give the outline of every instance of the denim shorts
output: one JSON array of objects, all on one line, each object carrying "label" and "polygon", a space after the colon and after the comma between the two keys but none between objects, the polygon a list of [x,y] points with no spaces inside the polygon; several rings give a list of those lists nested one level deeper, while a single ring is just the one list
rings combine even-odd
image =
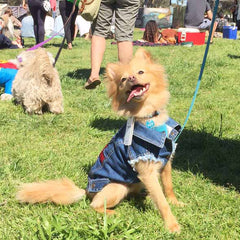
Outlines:
[{"label": "denim shorts", "polygon": [[102,0],[101,3],[97,19],[93,22],[92,29],[93,35],[100,36],[106,38],[109,34],[113,18],[114,13],[115,11],[115,37],[117,41],[132,41],[133,37],[133,32],[140,5],[140,0]]}]

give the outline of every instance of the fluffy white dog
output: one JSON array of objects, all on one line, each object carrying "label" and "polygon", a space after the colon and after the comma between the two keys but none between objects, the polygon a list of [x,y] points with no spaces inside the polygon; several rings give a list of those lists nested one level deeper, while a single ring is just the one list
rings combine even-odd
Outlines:
[{"label": "fluffy white dog", "polygon": [[26,112],[30,114],[41,114],[46,111],[49,111],[56,114],[59,114],[63,112],[63,97],[61,89],[61,85],[58,73],[54,66],[54,59],[51,54],[42,48],[38,48],[38,49],[30,51],[26,51],[22,53],[18,56],[18,63],[19,69],[17,74],[13,82],[12,89],[12,93],[16,103],[21,104]]}]

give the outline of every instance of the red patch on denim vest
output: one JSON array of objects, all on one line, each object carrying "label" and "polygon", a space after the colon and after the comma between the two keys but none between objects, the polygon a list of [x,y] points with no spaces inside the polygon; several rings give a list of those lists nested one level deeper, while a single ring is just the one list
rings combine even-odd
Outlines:
[{"label": "red patch on denim vest", "polygon": [[105,159],[104,150],[107,148],[108,144],[107,144],[101,152],[99,156],[100,161],[102,164]]}]

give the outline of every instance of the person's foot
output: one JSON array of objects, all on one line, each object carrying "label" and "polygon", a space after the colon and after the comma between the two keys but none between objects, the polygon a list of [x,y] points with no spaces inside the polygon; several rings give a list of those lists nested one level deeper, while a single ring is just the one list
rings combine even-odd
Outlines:
[{"label": "person's foot", "polygon": [[72,43],[68,43],[68,48],[66,49],[72,50]]},{"label": "person's foot", "polygon": [[91,78],[93,79],[89,78],[85,84],[85,89],[94,89],[99,85],[101,84],[101,79],[100,81],[99,77],[95,77],[97,78]]}]

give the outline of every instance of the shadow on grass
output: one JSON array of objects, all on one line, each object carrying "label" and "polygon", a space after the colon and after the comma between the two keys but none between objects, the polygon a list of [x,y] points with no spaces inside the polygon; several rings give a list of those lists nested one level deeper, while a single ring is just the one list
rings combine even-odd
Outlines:
[{"label": "shadow on grass", "polygon": [[96,128],[102,131],[115,130],[117,131],[119,129],[126,123],[126,120],[122,119],[115,119],[103,118],[99,117],[101,118],[97,118],[92,121],[91,126],[91,127]]},{"label": "shadow on grass", "polygon": [[240,57],[240,55],[236,55],[228,54],[228,57],[234,59],[239,59]]},{"label": "shadow on grass", "polygon": [[[91,71],[90,67],[89,69],[79,69],[72,72],[68,72],[67,75],[69,77],[72,79],[78,80],[82,78],[88,79],[89,75],[90,76]],[[104,73],[105,72],[105,68],[100,68],[100,75]]]},{"label": "shadow on grass", "polygon": [[203,131],[199,132],[184,130],[182,135],[179,139],[179,143],[175,158],[173,162],[173,167],[182,171],[186,171],[189,170],[195,174],[201,174],[212,181],[216,184],[221,185],[227,187],[233,187],[240,192],[240,141],[235,140],[223,139],[215,137],[212,135]]},{"label": "shadow on grass", "polygon": [[[240,192],[240,141],[227,139],[221,139],[203,131],[196,132],[194,131],[184,130],[178,142],[178,148],[173,163],[173,167],[182,171],[190,171],[195,174],[201,174],[215,183],[227,187],[233,187]],[[103,131],[112,130],[118,131],[123,124],[127,121],[123,119],[114,119],[96,118],[91,124],[91,126]]]}]

